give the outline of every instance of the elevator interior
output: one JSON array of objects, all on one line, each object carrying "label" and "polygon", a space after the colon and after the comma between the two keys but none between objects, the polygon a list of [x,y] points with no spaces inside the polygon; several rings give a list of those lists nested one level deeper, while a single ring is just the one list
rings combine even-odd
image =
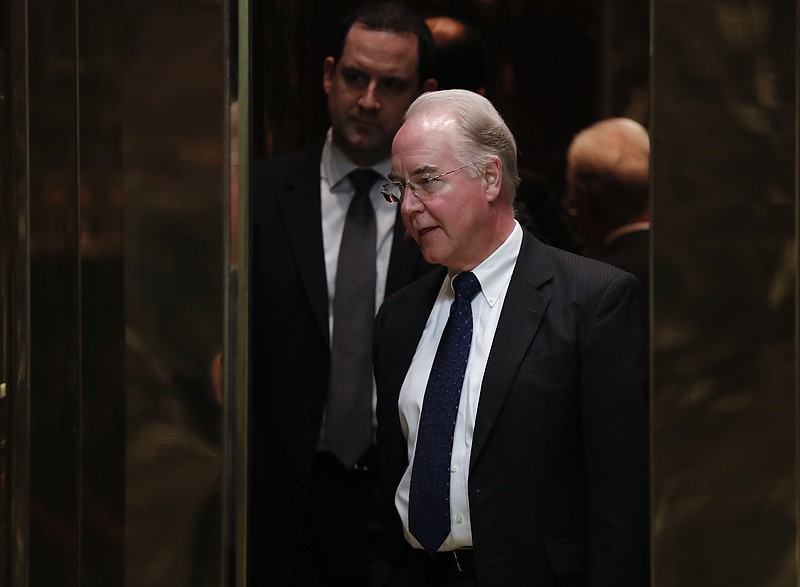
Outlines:
[{"label": "elevator interior", "polygon": [[[301,147],[324,132],[326,121],[321,84],[322,62],[334,21],[357,2],[210,0],[181,1],[7,0],[0,9],[0,576],[0,587],[79,585],[244,585],[247,486],[248,389],[248,279],[247,189],[249,161]],[[557,191],[563,190],[563,153],[572,135],[598,118],[625,115],[647,123],[652,139],[653,246],[651,299],[653,582],[657,587],[797,585],[798,388],[797,3],[784,0],[653,0],[649,3],[482,0],[407,1],[423,12],[461,17],[481,29],[493,62],[490,95],[519,139],[522,163],[544,174]]]}]

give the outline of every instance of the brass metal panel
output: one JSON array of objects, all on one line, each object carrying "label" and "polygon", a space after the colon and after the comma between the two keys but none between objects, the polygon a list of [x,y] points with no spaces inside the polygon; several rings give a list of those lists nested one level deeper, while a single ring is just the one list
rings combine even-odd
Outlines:
[{"label": "brass metal panel", "polygon": [[0,570],[0,587],[9,587],[11,579],[11,527],[10,470],[11,466],[10,449],[12,434],[10,402],[8,398],[12,374],[11,341],[13,336],[11,295],[12,289],[11,268],[14,263],[14,252],[17,248],[13,230],[15,209],[12,202],[11,165],[11,139],[13,126],[10,108],[10,85],[11,69],[8,58],[8,47],[12,42],[5,33],[10,23],[10,12],[5,10],[0,13],[0,24],[5,42],[0,48]]},{"label": "brass metal panel", "polygon": [[225,372],[229,380],[225,401],[226,421],[228,425],[225,436],[228,448],[226,466],[228,482],[225,486],[223,508],[230,523],[227,527],[227,549],[234,552],[229,561],[231,571],[227,586],[245,587],[247,580],[248,491],[249,433],[249,389],[250,357],[249,349],[250,267],[250,201],[242,195],[250,193],[249,185],[252,137],[251,96],[251,11],[250,0],[237,0],[227,5],[233,9],[229,15],[235,30],[230,36],[230,79],[235,80],[238,99],[229,119],[229,129],[231,141],[230,164],[231,191],[230,195],[229,240],[231,264],[227,306],[230,317],[227,324],[225,356],[230,357]]},{"label": "brass metal panel", "polygon": [[7,54],[8,74],[3,112],[8,121],[9,132],[3,162],[2,222],[4,231],[0,235],[4,272],[2,279],[7,282],[7,336],[4,340],[3,354],[8,363],[2,426],[7,426],[7,467],[3,472],[6,476],[4,488],[8,517],[3,524],[5,535],[5,551],[3,555],[9,562],[0,580],[2,587],[25,587],[28,574],[27,535],[23,530],[29,528],[30,492],[28,425],[30,409],[29,376],[30,348],[28,332],[28,292],[29,274],[27,259],[27,243],[28,237],[26,216],[28,184],[27,159],[20,154],[28,140],[26,99],[27,77],[24,60],[16,58],[25,41],[25,12],[20,3],[10,4],[4,15],[7,20]]},{"label": "brass metal panel", "polygon": [[78,5],[76,24],[79,65],[75,72],[78,86],[77,185],[79,200],[76,212],[78,224],[78,259],[80,271],[80,371],[79,453],[76,458],[76,473],[79,477],[78,500],[80,547],[77,569],[82,585],[121,585],[124,577],[124,538],[126,401],[123,384],[125,343],[122,238],[123,199],[122,186],[122,24],[116,3],[100,0],[82,0]]},{"label": "brass metal panel", "polygon": [[29,145],[27,150],[29,250],[29,338],[30,350],[29,393],[28,454],[30,479],[28,553],[29,585],[77,585],[78,577],[76,566],[80,547],[79,524],[79,477],[78,468],[80,417],[80,270],[78,256],[78,207],[76,151],[77,114],[75,5],[72,0],[49,2],[30,0],[27,4],[27,117]]},{"label": "brass metal panel", "polygon": [[652,77],[653,307],[653,572],[656,587],[779,586],[797,585],[797,457],[796,432],[797,217],[796,4],[788,1],[654,0]]},{"label": "brass metal panel", "polygon": [[[4,249],[12,261],[13,298],[11,306],[13,325],[9,354],[16,375],[7,392],[12,424],[13,468],[10,472],[11,512],[10,582],[14,585],[74,585],[85,579],[98,584],[118,584],[122,575],[122,522],[124,419],[120,371],[123,336],[121,311],[113,312],[122,295],[118,245],[115,258],[98,247],[100,233],[119,243],[120,222],[106,212],[111,199],[98,181],[97,169],[107,178],[119,173],[118,157],[113,162],[114,137],[95,135],[95,129],[108,121],[102,116],[119,103],[95,90],[106,87],[103,75],[119,65],[105,47],[98,51],[88,36],[80,36],[80,16],[73,1],[14,3],[10,12],[13,24],[11,94],[13,126],[10,160],[11,189],[5,203],[12,219]],[[96,30],[113,31],[112,22]],[[102,19],[109,15],[101,11],[91,16]],[[116,150],[119,154],[119,132],[116,124]],[[99,151],[105,160],[91,163]],[[89,107],[83,108],[81,89]],[[78,54],[85,48],[80,68]]]},{"label": "brass metal panel", "polygon": [[[10,173],[10,116],[8,95],[9,87],[8,83],[7,52],[4,47],[0,46],[0,138],[0,199],[0,513],[0,570],[0,587],[7,587],[10,582],[10,529],[9,465],[10,411],[7,393],[11,362],[9,357],[10,325],[10,292],[11,288],[10,271],[12,252],[12,236],[13,208],[11,204]],[[7,13],[0,13],[0,27],[7,22]]]},{"label": "brass metal panel", "polygon": [[127,33],[122,84],[123,121],[122,180],[124,199],[123,249],[126,345],[124,387],[127,400],[125,540],[125,585],[132,586],[220,585],[222,566],[222,506],[223,452],[221,448],[223,413],[210,375],[213,358],[223,349],[223,289],[226,260],[223,248],[224,203],[228,187],[225,158],[228,149],[226,136],[225,21],[222,1],[138,1],[126,3],[123,17]]},{"label": "brass metal panel", "polygon": [[[9,88],[9,155],[3,159],[2,245],[3,377],[8,359],[7,398],[0,397],[0,441],[4,441],[7,420],[11,450],[8,484],[0,478],[0,504],[10,501],[10,517],[0,511],[0,528],[4,533],[0,585],[56,587],[74,585],[221,585],[227,546],[222,508],[223,456],[222,392],[212,374],[213,357],[222,351],[224,277],[230,264],[225,247],[229,164],[225,6],[222,0],[151,2],[144,0],[119,5],[98,0],[12,0],[8,5]],[[0,452],[0,475],[7,468]]]},{"label": "brass metal panel", "polygon": [[26,217],[28,185],[27,160],[21,153],[28,140],[26,99],[27,75],[24,60],[14,57],[20,54],[25,42],[25,12],[20,3],[12,3],[4,14],[8,19],[8,82],[5,109],[9,123],[8,159],[3,161],[3,170],[7,175],[3,184],[2,207],[5,230],[0,237],[5,272],[2,278],[8,282],[8,337],[4,340],[9,346],[2,350],[8,361],[8,374],[3,425],[7,424],[8,451],[14,446],[14,459],[9,456],[6,482],[8,510],[7,531],[7,549],[5,555],[8,559],[7,574],[2,577],[3,586],[25,586],[28,572],[27,544],[23,530],[29,527],[30,479],[28,461],[29,379],[28,292],[29,274],[27,259],[27,222]]}]

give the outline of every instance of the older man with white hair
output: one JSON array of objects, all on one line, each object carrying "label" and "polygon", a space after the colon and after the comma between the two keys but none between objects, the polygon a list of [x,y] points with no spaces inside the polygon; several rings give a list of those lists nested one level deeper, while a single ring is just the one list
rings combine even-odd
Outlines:
[{"label": "older man with white hair", "polygon": [[648,583],[647,347],[640,292],[633,276],[613,267],[542,244],[514,220],[513,204],[518,177],[515,139],[491,103],[476,93],[460,90],[425,93],[411,105],[393,143],[390,182],[382,189],[387,200],[398,203],[407,229],[428,262],[443,266],[388,298],[378,314],[375,331],[375,372],[378,389],[378,439],[383,505],[378,520],[383,536],[372,569],[372,584],[398,586],[537,586],[645,587]]}]

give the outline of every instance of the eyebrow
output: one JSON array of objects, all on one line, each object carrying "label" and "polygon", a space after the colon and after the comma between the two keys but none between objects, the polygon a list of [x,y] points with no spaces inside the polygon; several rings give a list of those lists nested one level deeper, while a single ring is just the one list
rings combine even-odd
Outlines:
[{"label": "eyebrow", "polygon": [[[434,172],[438,170],[438,166],[434,165],[423,165],[412,170],[410,176],[413,177],[425,173],[430,173]],[[392,181],[402,181],[401,177],[391,172],[386,176]]]},{"label": "eyebrow", "polygon": [[424,165],[411,170],[411,177],[421,174],[434,172],[438,170],[438,166],[434,165]]},{"label": "eyebrow", "polygon": [[413,79],[408,78],[394,75],[389,75],[387,76],[378,76],[378,81],[384,83],[394,83],[400,85],[410,85],[413,83]]},{"label": "eyebrow", "polygon": [[381,75],[374,75],[365,69],[356,64],[341,64],[341,70],[346,73],[362,75],[371,79],[374,78],[380,83],[394,83],[402,85],[410,85],[414,83],[414,79],[391,74],[383,76]]}]

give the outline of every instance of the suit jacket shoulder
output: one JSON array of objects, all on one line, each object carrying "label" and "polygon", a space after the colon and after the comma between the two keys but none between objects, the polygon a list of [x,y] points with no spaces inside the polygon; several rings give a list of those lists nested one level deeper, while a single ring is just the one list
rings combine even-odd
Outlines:
[{"label": "suit jacket shoulder", "polygon": [[261,160],[254,162],[251,174],[252,212],[257,217],[264,212],[268,204],[290,191],[301,190],[310,190],[314,193],[319,194],[319,169],[323,143],[319,142],[306,149]]}]

